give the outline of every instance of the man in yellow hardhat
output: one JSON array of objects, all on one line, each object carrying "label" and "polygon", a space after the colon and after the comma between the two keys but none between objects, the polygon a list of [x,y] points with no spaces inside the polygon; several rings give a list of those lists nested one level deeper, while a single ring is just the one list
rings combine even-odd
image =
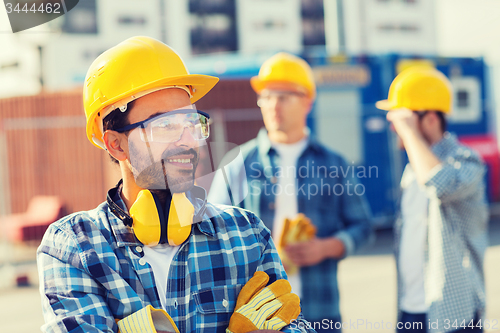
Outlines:
[{"label": "man in yellow hardhat", "polygon": [[388,99],[377,103],[378,108],[388,111],[387,118],[400,139],[409,159],[401,181],[402,192],[401,213],[395,227],[396,257],[398,272],[398,305],[400,325],[397,331],[420,332],[447,332],[462,331],[471,332],[482,331],[479,320],[484,315],[485,299],[483,260],[487,242],[488,207],[485,197],[485,165],[476,153],[459,143],[455,137],[446,131],[446,117],[452,110],[452,85],[445,75],[435,69],[420,66],[407,68],[395,78],[390,87]]},{"label": "man in yellow hardhat", "polygon": [[[331,151],[312,137],[306,125],[306,120],[316,96],[316,89],[312,69],[303,59],[287,53],[278,53],[264,62],[260,69],[259,74],[251,79],[251,86],[257,94],[265,128],[260,131],[257,137],[241,146],[244,162],[243,166],[230,165],[216,174],[209,195],[210,201],[236,204],[257,214],[272,232],[274,241],[280,246],[288,244],[281,249],[282,259],[286,258],[289,265],[285,267],[294,292],[300,294],[303,313],[308,320],[314,322],[314,329],[329,331],[338,329],[340,324],[339,293],[337,283],[337,267],[339,260],[351,254],[366,242],[370,234],[370,217],[369,208],[357,181],[351,172],[346,172],[350,167],[341,156]],[[287,219],[294,221],[289,225],[300,227],[300,231],[290,230],[298,236],[290,241],[288,232],[284,232]],[[296,266],[300,268],[296,274],[291,266]],[[231,189],[231,196],[227,195],[226,188]],[[244,168],[246,177],[240,172]]]},{"label": "man in yellow hardhat", "polygon": [[[225,332],[227,328],[234,333],[262,330],[281,330],[288,332],[306,332],[308,324],[300,316],[299,298],[292,294],[277,252],[263,223],[252,213],[234,207],[218,206],[207,203],[204,189],[194,186],[194,177],[200,149],[209,135],[209,115],[196,109],[193,104],[214,87],[218,79],[210,76],[190,74],[178,54],[165,44],[149,37],[132,37],[105,52],[91,64],[84,83],[83,95],[87,124],[87,137],[96,146],[106,150],[119,165],[122,180],[108,192],[107,200],[94,210],[72,214],[52,224],[47,231],[37,253],[44,318],[43,332],[116,332],[119,326],[122,332],[157,332],[149,325],[158,323],[160,318],[171,318],[157,327],[158,331],[195,332]],[[259,296],[261,308],[248,301],[255,295]]]}]

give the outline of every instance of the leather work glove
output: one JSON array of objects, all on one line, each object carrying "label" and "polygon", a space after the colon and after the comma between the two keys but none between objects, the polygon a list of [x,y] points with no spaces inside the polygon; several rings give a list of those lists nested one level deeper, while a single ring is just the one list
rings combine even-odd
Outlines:
[{"label": "leather work glove", "polygon": [[239,294],[237,300],[234,313],[231,317],[226,333],[245,333],[257,330],[280,330],[298,316],[300,312],[300,301],[299,297],[291,292],[291,287],[288,281],[284,279],[278,280],[266,287],[269,280],[268,274],[258,270],[251,279],[244,285]]},{"label": "leather work glove", "polygon": [[156,309],[149,305],[121,320],[117,321],[118,329],[119,327],[118,333],[180,333],[174,322],[167,312],[161,309]]},{"label": "leather work glove", "polygon": [[287,218],[284,223],[284,228],[278,244],[278,252],[288,275],[293,275],[298,273],[298,266],[291,261],[284,250],[287,245],[308,241],[314,238],[316,234],[316,228],[304,214],[299,213],[295,219],[291,220]]}]

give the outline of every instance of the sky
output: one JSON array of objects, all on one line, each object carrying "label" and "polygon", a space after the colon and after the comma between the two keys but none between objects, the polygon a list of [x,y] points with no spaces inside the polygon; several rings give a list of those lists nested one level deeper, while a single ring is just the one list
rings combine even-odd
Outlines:
[{"label": "sky", "polygon": [[496,0],[436,0],[437,12],[436,18],[438,53],[445,56],[485,56],[485,59],[491,64],[500,63],[500,1]]}]

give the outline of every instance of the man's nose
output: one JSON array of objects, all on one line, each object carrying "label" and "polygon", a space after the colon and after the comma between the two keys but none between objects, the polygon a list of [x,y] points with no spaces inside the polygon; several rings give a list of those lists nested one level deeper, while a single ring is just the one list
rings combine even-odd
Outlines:
[{"label": "man's nose", "polygon": [[175,144],[179,146],[183,146],[181,145],[192,147],[197,145],[197,141],[194,137],[191,130],[190,130],[188,126],[185,126],[183,130],[180,138]]},{"label": "man's nose", "polygon": [[277,96],[273,96],[270,103],[273,108],[276,109],[280,108],[282,104],[282,99],[278,94]]},{"label": "man's nose", "polygon": [[281,100],[282,99],[278,97],[280,96],[273,96],[269,101],[267,107],[270,111],[271,110],[275,113],[281,113],[282,105],[283,104]]}]

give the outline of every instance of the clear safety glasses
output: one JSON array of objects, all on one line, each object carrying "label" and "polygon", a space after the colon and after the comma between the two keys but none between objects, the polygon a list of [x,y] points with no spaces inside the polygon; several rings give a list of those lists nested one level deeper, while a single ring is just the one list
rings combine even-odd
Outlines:
[{"label": "clear safety glasses", "polygon": [[209,138],[209,115],[202,111],[190,109],[177,109],[179,110],[170,111],[156,116],[115,130],[120,133],[132,130],[141,126],[141,138],[143,142],[171,143],[180,140],[185,128],[188,129],[195,140],[203,140]]},{"label": "clear safety glasses", "polygon": [[299,92],[287,91],[266,91],[268,92],[263,92],[259,95],[257,103],[259,107],[270,105],[274,103],[275,98],[278,103],[287,104],[292,103],[290,102],[295,102],[297,98],[305,97],[305,94]]}]

